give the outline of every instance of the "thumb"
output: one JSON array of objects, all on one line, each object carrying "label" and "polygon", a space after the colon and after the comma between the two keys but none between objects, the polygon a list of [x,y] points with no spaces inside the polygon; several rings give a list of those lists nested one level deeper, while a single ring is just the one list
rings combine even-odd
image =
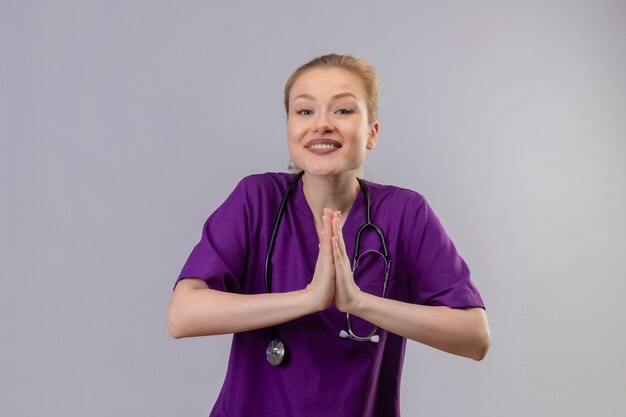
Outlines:
[{"label": "thumb", "polygon": [[321,233],[322,239],[320,246],[320,256],[321,260],[325,266],[333,267],[334,264],[333,259],[333,251],[331,242],[331,238],[329,232],[325,231]]}]

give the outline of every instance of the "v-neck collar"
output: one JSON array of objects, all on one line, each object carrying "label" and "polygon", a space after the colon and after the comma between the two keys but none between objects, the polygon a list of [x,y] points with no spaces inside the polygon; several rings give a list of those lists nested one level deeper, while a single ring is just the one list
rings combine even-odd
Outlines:
[{"label": "v-neck collar", "polygon": [[[365,201],[365,197],[363,191],[359,188],[359,193],[355,199],[343,226],[343,235],[346,246],[346,250],[350,259],[353,253],[356,233],[359,227],[366,222]],[[314,236],[315,243],[317,244],[318,238],[313,214],[304,194],[302,177],[300,178],[294,188],[294,194],[292,198],[295,204],[294,205],[303,231],[308,236]],[[322,212],[318,214],[322,217]]]}]

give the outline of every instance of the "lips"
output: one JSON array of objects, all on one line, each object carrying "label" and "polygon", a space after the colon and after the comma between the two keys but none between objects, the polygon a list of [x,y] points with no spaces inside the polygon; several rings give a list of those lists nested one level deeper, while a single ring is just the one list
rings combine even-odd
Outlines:
[{"label": "lips", "polygon": [[318,138],[320,139],[315,139],[308,141],[304,148],[311,148],[315,149],[316,148],[320,149],[329,148],[341,148],[342,144],[334,139],[326,138]]},{"label": "lips", "polygon": [[335,140],[327,138],[321,138],[317,139],[314,139],[310,141],[305,145],[305,149],[310,152],[316,155],[324,155],[332,153],[336,151],[342,147],[342,144]]}]

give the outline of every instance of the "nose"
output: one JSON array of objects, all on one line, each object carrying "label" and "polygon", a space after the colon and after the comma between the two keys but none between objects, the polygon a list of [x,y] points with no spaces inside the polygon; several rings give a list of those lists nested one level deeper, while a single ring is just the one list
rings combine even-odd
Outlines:
[{"label": "nose", "polygon": [[321,134],[334,130],[334,129],[326,114],[323,112],[319,113],[318,114],[318,115],[316,119],[315,118],[314,131],[317,133],[323,133]]}]

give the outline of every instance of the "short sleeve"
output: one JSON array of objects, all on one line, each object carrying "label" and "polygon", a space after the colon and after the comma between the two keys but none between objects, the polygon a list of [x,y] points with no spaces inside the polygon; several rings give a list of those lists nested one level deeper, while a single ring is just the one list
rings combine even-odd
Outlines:
[{"label": "short sleeve", "polygon": [[459,308],[479,307],[484,308],[484,304],[478,291],[471,280],[469,268],[458,252],[455,246],[427,201],[420,196],[420,201],[416,202],[410,211],[414,214],[407,216],[406,241],[408,267],[411,272],[410,293],[411,302],[426,305]]},{"label": "short sleeve", "polygon": [[247,255],[247,234],[250,218],[250,195],[256,187],[252,180],[248,177],[243,179],[229,196],[220,206],[205,222],[200,240],[192,251],[182,269],[176,283],[185,278],[200,278],[204,280],[209,288],[229,292],[239,292],[241,287],[241,277],[245,268]]}]

